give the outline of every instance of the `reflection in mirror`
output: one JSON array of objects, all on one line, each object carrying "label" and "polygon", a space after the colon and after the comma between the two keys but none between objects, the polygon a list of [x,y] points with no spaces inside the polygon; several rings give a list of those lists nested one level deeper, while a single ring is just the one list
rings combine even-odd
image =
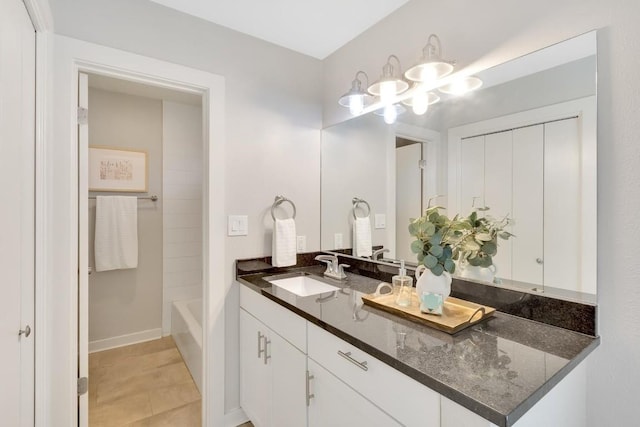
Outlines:
[{"label": "reflection in mirror", "polygon": [[433,203],[445,207],[447,216],[467,215],[476,208],[490,208],[477,213],[500,218],[508,215],[514,222],[508,229],[516,237],[499,241],[498,253],[493,259],[497,270],[495,278],[458,267],[456,274],[470,279],[588,303],[596,303],[596,36],[591,32],[478,73],[484,84],[481,89],[461,97],[445,95],[422,116],[413,115],[410,110],[398,117],[396,125],[388,125],[377,115],[367,114],[325,129],[322,136],[321,219],[321,249],[330,251],[353,248],[352,198],[365,199],[371,206],[372,246],[382,246],[389,251],[379,254],[387,261],[403,259],[417,264],[416,256],[411,251],[408,223],[426,210],[428,199],[440,195]]}]

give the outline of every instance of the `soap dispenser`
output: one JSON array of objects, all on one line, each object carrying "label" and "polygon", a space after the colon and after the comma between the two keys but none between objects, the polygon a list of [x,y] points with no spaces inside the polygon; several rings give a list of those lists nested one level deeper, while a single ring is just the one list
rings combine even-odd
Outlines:
[{"label": "soap dispenser", "polygon": [[413,290],[413,281],[412,277],[406,275],[406,272],[404,260],[401,260],[401,266],[398,275],[392,277],[393,290],[395,295],[396,295],[395,304],[401,307],[407,307],[411,305]]}]

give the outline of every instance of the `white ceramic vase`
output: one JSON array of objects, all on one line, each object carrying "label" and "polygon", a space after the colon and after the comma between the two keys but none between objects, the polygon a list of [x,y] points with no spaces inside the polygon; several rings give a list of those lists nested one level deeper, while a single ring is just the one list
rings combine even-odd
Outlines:
[{"label": "white ceramic vase", "polygon": [[451,292],[451,285],[452,279],[450,274],[445,271],[439,276],[434,275],[432,272],[423,265],[420,265],[416,268],[415,275],[417,281],[416,286],[416,291],[419,299],[424,292],[438,293],[443,295],[443,301],[447,299]]},{"label": "white ceramic vase", "polygon": [[492,265],[488,267],[473,266],[466,264],[461,270],[460,276],[463,278],[493,283],[497,272],[497,269],[495,265]]}]

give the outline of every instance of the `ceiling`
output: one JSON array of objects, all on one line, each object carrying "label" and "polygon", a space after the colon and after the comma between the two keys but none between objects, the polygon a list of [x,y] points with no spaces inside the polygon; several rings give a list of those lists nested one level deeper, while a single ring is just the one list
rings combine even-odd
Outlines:
[{"label": "ceiling", "polygon": [[238,0],[150,0],[154,2],[264,40],[322,60],[410,0]]}]

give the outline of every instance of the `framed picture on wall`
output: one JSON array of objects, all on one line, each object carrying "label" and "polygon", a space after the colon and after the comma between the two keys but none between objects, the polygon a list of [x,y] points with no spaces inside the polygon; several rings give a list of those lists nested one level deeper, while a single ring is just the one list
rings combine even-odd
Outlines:
[{"label": "framed picture on wall", "polygon": [[91,146],[89,150],[89,191],[120,192],[145,192],[148,190],[147,181],[147,153],[143,151],[136,151],[119,148],[115,148]]}]

